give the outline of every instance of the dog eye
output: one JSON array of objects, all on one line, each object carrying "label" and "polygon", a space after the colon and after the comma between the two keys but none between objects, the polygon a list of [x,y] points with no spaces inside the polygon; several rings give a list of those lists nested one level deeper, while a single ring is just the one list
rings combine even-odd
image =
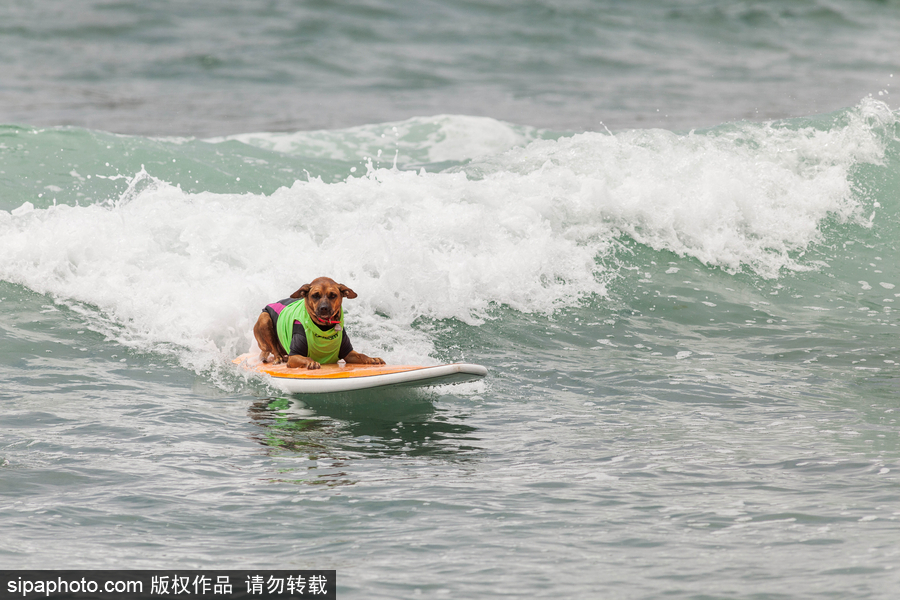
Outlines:
[{"label": "dog eye", "polygon": [[311,297],[312,299],[317,300],[320,298],[320,294],[319,293],[315,293],[311,295]]},{"label": "dog eye", "polygon": [[332,293],[329,294],[329,298],[333,300],[334,299],[337,297],[337,294],[332,292]]}]

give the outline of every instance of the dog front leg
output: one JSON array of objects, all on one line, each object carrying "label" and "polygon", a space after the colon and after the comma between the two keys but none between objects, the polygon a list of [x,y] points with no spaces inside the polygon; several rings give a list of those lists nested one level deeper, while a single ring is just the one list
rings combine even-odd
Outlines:
[{"label": "dog front leg", "polygon": [[304,356],[298,355],[290,355],[287,360],[287,368],[305,368],[311,370],[319,369],[321,366],[319,363]]},{"label": "dog front leg", "polygon": [[352,350],[344,359],[347,364],[368,364],[381,365],[386,364],[382,358],[371,357]]}]

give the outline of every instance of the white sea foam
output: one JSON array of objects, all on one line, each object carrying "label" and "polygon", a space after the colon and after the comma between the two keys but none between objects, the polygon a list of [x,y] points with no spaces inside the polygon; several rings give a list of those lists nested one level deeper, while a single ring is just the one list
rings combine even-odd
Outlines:
[{"label": "white sea foam", "polygon": [[[109,335],[142,348],[182,348],[183,361],[197,369],[248,349],[252,343],[251,326],[263,304],[285,297],[315,276],[328,275],[353,287],[360,297],[347,303],[349,326],[358,349],[399,362],[427,360],[433,349],[430,337],[412,326],[417,318],[456,319],[475,325],[490,317],[493,306],[504,305],[523,312],[547,313],[591,294],[605,295],[605,284],[615,273],[617,240],[625,234],[658,250],[667,250],[731,270],[748,268],[765,277],[776,277],[782,269],[808,268],[791,254],[819,240],[824,219],[868,221],[851,189],[850,170],[859,162],[879,162],[883,149],[872,121],[893,119],[874,100],[850,112],[845,125],[824,129],[742,125],[703,134],[678,135],[656,130],[534,141],[521,148],[506,149],[515,139],[498,143],[505,151],[462,170],[431,173],[370,168],[365,176],[329,184],[317,179],[298,181],[269,195],[190,193],[140,172],[116,203],[0,212],[0,277],[57,297],[93,306],[113,324]],[[433,140],[423,144],[428,153],[477,156],[481,141],[450,149]]]},{"label": "white sea foam", "polygon": [[258,133],[242,134],[207,140],[213,142],[233,140],[282,153],[344,161],[362,161],[379,158],[388,163],[395,159],[402,164],[429,163],[453,161],[459,162],[491,156],[540,138],[543,134],[541,130],[507,123],[484,117],[460,115],[438,115],[431,117],[415,117],[405,121],[368,125],[341,130],[302,131],[291,133]]},{"label": "white sea foam", "polygon": [[884,154],[883,129],[898,119],[884,103],[868,99],[846,114],[846,123],[825,129],[771,124],[742,123],[700,134],[677,135],[663,130],[635,130],[612,135],[587,133],[554,141],[540,140],[466,168],[487,178],[513,178],[513,173],[541,190],[541,197],[573,224],[570,231],[585,239],[618,231],[657,250],[667,250],[736,272],[745,266],[764,277],[777,277],[783,268],[798,270],[816,267],[792,258],[822,238],[821,224],[828,218],[870,225],[872,218],[852,191],[851,170],[860,163],[880,164]]},{"label": "white sea foam", "polygon": [[594,258],[607,247],[602,239],[589,243],[569,234],[565,219],[522,180],[510,191],[508,181],[471,181],[462,173],[448,175],[378,170],[366,177],[335,184],[304,180],[267,195],[190,194],[141,172],[118,203],[75,207],[61,205],[14,215],[0,211],[0,276],[46,294],[92,305],[122,328],[108,333],[123,343],[151,349],[177,347],[185,363],[198,369],[247,349],[252,344],[251,325],[265,303],[283,298],[317,275],[328,275],[355,288],[360,298],[347,301],[349,327],[357,348],[395,362],[424,361],[433,350],[430,339],[410,326],[417,317],[456,318],[476,325],[486,318],[492,305],[504,304],[523,311],[547,311],[588,292],[604,293]]}]

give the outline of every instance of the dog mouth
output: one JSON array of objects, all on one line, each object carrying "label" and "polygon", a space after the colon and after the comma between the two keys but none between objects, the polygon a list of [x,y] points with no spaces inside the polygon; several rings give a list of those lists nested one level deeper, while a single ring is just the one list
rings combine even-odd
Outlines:
[{"label": "dog mouth", "polygon": [[316,310],[315,319],[325,324],[332,324],[340,322],[334,319],[338,311],[332,311],[330,307],[321,307]]}]

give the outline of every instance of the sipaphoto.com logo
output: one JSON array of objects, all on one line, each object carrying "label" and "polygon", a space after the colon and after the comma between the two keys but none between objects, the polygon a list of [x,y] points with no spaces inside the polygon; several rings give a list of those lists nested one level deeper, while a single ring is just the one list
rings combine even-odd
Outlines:
[{"label": "sipaphoto.com logo", "polygon": [[7,580],[6,592],[22,598],[31,595],[42,595],[46,597],[60,596],[72,594],[102,594],[131,595],[143,593],[143,582],[139,580],[135,581],[121,580],[106,580],[102,582],[87,579],[83,576],[79,579],[69,579],[59,576],[55,579],[35,578],[18,576],[15,580]]}]

